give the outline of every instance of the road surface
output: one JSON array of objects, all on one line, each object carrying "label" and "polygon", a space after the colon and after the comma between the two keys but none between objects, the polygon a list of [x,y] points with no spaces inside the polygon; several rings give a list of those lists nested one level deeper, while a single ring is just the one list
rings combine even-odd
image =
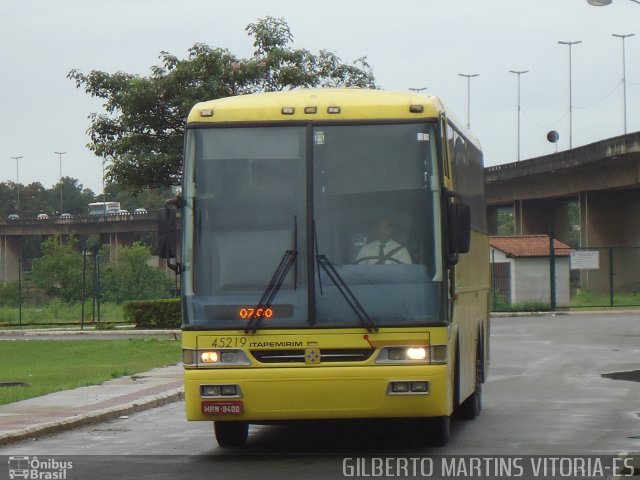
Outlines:
[{"label": "road surface", "polygon": [[[0,448],[0,455],[72,458],[77,462],[76,473],[88,468],[98,479],[102,473],[122,476],[130,473],[132,478],[176,478],[185,473],[213,472],[211,478],[251,478],[258,475],[261,479],[302,478],[349,478],[349,458],[379,457],[422,458],[443,455],[511,455],[515,456],[538,455],[617,455],[621,452],[640,450],[640,314],[592,314],[494,318],[491,327],[491,365],[487,382],[484,386],[484,410],[474,421],[453,421],[451,442],[444,448],[424,446],[410,427],[393,422],[321,423],[281,426],[252,426],[246,448],[239,450],[221,449],[216,445],[210,423],[185,421],[183,403],[179,402],[105,423]],[[359,476],[371,476],[364,463]],[[105,457],[74,457],[77,455],[109,455]]]}]

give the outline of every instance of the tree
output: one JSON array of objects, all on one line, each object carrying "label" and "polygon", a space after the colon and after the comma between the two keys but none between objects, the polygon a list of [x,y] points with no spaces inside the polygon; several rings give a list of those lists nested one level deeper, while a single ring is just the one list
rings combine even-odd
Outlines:
[{"label": "tree", "polygon": [[200,101],[264,91],[284,90],[300,87],[348,86],[375,87],[373,72],[363,56],[349,65],[343,64],[338,56],[324,50],[314,54],[305,49],[292,49],[293,36],[287,23],[281,18],[265,17],[245,28],[253,39],[255,50],[252,57],[247,59],[238,58],[226,49],[196,44],[188,50],[188,59],[182,59],[163,51],[160,55],[161,64],[153,67],[148,77],[119,72],[112,74],[96,70],[85,74],[73,69],[67,76],[92,96],[104,100],[105,113],[92,113],[89,117],[91,123],[88,131],[90,138],[89,148],[99,157],[113,160],[106,173],[109,179],[138,191],[146,187],[159,187],[179,184],[180,179],[184,122],[192,106]]},{"label": "tree", "polygon": [[497,213],[498,217],[498,230],[497,234],[503,236],[514,235],[514,218],[513,209],[509,208],[500,208]]},{"label": "tree", "polygon": [[87,210],[88,204],[94,201],[95,195],[91,189],[85,188],[77,179],[70,177],[63,177],[60,182],[53,186],[52,189],[46,190],[44,197],[48,206],[55,212],[64,213],[70,213],[74,215],[82,215],[87,214]]},{"label": "tree", "polygon": [[145,188],[140,191],[132,191],[119,184],[113,183],[108,183],[105,187],[104,198],[101,194],[96,197],[96,201],[115,201],[120,202],[122,208],[132,212],[137,208],[145,208],[149,212],[154,212],[164,206],[166,200],[174,196],[168,187],[160,189]]},{"label": "tree", "polygon": [[0,214],[4,219],[8,215],[12,213],[16,213],[15,208],[16,201],[15,199],[16,197],[13,191],[12,182],[2,182],[0,185]]},{"label": "tree", "polygon": [[70,235],[65,242],[61,242],[61,237],[51,237],[44,241],[42,245],[43,257],[33,260],[32,281],[48,295],[69,303],[81,300],[82,284],[82,271],[83,259],[76,247],[78,240]]},{"label": "tree", "polygon": [[[16,213],[17,195],[18,188],[20,193],[20,205],[19,214],[24,219],[33,218],[40,213],[52,214],[61,210],[75,215],[87,213],[87,205],[95,200],[95,196],[91,189],[85,188],[77,179],[70,177],[64,177],[61,181],[47,190],[39,181],[27,185],[17,184],[10,181],[0,183],[0,215],[4,217],[11,213]],[[62,188],[62,206],[61,201],[61,186]]]},{"label": "tree", "polygon": [[[117,262],[113,260],[103,267],[101,273],[102,295],[103,300],[110,302],[119,303],[129,300],[143,300],[161,298],[168,298],[171,281],[163,271],[149,266],[147,262],[151,257],[149,248],[138,243],[130,247],[122,246],[117,246]],[[102,258],[108,258],[108,251],[102,254]],[[103,248],[108,250],[109,246]]]},{"label": "tree", "polygon": [[32,218],[39,213],[43,213],[52,214],[54,210],[53,205],[48,204],[49,198],[50,198],[44,186],[39,182],[34,182],[25,186],[20,185],[20,192],[21,214],[24,218]]}]

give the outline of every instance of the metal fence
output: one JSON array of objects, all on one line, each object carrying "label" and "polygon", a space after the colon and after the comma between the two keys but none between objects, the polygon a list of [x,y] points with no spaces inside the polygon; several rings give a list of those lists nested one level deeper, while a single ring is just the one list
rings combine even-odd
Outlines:
[{"label": "metal fence", "polygon": [[555,249],[546,257],[519,263],[516,258],[508,263],[492,263],[492,296],[493,310],[498,311],[575,308],[640,306],[640,247],[591,247],[579,249]]},{"label": "metal fence", "polygon": [[640,306],[640,247],[604,247],[602,248],[587,248],[574,250],[571,254],[571,303],[573,307],[595,307]]}]

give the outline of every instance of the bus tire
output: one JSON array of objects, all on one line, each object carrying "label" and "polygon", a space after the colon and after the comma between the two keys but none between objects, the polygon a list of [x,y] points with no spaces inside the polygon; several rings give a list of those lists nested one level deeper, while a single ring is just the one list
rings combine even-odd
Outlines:
[{"label": "bus tire", "polygon": [[431,427],[430,431],[431,435],[431,443],[435,446],[442,447],[446,446],[450,438],[450,432],[451,416],[442,416],[440,417],[435,417],[431,419]]},{"label": "bus tire", "polygon": [[230,421],[214,421],[214,431],[216,440],[220,447],[224,448],[235,447],[240,447],[244,445],[248,437],[248,423],[244,422]]},{"label": "bus tire", "polygon": [[473,392],[460,406],[459,411],[462,418],[469,420],[473,420],[480,414],[482,407],[482,360],[479,353],[476,360],[475,387]]},{"label": "bus tire", "polygon": [[451,416],[440,416],[438,417],[421,418],[417,424],[419,429],[419,436],[418,436],[420,443],[430,446],[443,447],[448,443],[450,436],[450,428]]}]

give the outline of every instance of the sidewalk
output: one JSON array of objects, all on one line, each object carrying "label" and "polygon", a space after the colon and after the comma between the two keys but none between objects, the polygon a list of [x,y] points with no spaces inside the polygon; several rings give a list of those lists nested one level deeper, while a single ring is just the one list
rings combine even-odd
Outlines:
[{"label": "sidewalk", "polygon": [[100,385],[77,388],[0,406],[0,446],[49,433],[53,433],[115,418],[166,404],[183,398],[182,377],[184,368],[180,365],[160,368],[134,375],[111,380]]}]

